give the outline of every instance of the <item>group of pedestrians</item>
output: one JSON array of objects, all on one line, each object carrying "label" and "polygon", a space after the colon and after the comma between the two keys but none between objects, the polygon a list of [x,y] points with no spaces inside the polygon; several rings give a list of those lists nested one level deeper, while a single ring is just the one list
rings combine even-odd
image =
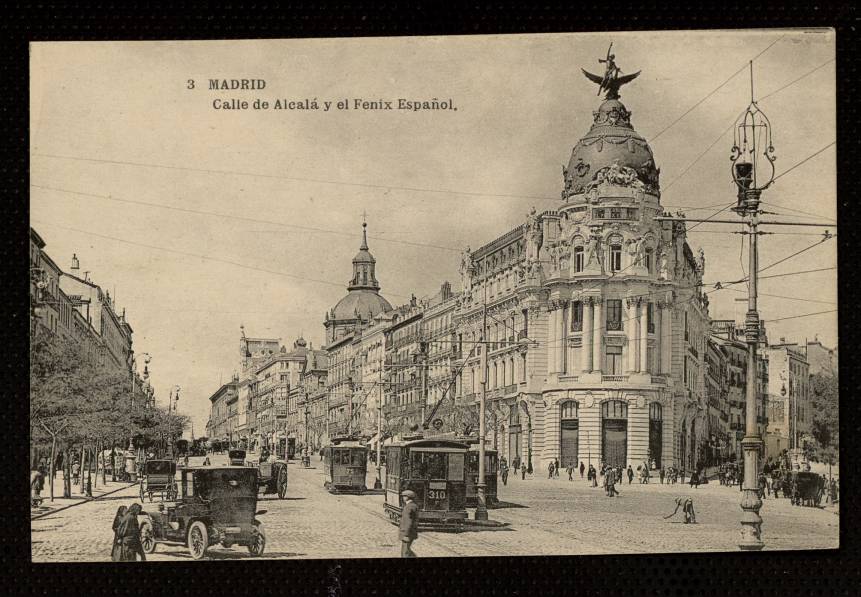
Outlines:
[{"label": "group of pedestrians", "polygon": [[129,507],[119,506],[113,522],[113,543],[111,556],[113,561],[117,562],[130,561],[137,561],[138,557],[144,562],[146,558],[141,542],[140,529],[137,518],[143,509],[140,504],[135,503]]}]

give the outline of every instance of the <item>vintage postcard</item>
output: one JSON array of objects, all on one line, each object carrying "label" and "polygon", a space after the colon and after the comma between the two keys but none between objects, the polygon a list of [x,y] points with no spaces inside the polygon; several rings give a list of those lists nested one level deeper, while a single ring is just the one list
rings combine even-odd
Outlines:
[{"label": "vintage postcard", "polygon": [[30,51],[30,411],[31,555],[33,562],[497,556],[829,549],[839,547],[838,386],[835,31],[827,29],[746,30],[273,40],[31,43]]}]

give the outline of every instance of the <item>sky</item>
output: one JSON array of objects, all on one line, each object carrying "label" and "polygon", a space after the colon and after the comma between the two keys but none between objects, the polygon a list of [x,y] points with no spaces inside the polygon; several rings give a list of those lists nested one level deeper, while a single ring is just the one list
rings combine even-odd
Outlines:
[{"label": "sky", "polygon": [[[165,403],[172,385],[182,386],[179,411],[192,417],[196,436],[204,435],[211,394],[239,368],[240,325],[250,337],[276,337],[289,347],[300,334],[317,348],[323,344],[323,316],[345,293],[365,214],[382,293],[393,305],[436,292],[445,279],[459,290],[459,254],[468,245],[475,249],[522,223],[530,208],[552,209],[559,205],[563,169],[577,140],[587,132],[600,99],[580,68],[599,73],[610,42],[622,73],[642,72],[620,92],[637,131],[649,141],[661,172],[662,205],[704,219],[735,200],[729,160],[733,122],[751,101],[749,61],[753,59],[754,95],[772,124],[778,180],[763,194],[764,208],[783,221],[836,222],[835,34],[829,30],[772,30],[284,40],[36,43],[31,45],[31,224],[46,241],[48,254],[67,271],[74,252],[93,281],[109,291],[134,328],[134,352],[151,354],[149,367],[158,402]],[[833,267],[824,271],[761,279],[759,307],[771,342],[819,338],[827,346],[837,346],[837,312],[837,299],[836,242],[831,239],[771,268],[762,276]],[[705,223],[688,232],[689,245],[706,251],[705,283],[735,281],[747,272],[746,240],[738,226]],[[821,240],[823,228],[773,227],[760,240],[761,269]],[[355,100],[450,99],[458,110],[418,111],[322,110],[323,101]],[[320,110],[217,110],[212,100],[314,100]],[[710,293],[712,318],[744,319],[746,287]],[[208,90],[208,79],[265,79],[263,90]],[[727,209],[717,218],[735,219]]]}]

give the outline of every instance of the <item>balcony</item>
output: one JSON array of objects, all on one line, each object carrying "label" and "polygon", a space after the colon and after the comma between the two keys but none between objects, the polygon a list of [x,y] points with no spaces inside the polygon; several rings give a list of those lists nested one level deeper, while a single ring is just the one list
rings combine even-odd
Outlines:
[{"label": "balcony", "polygon": [[512,384],[504,387],[503,392],[505,395],[509,395],[517,392],[517,384]]},{"label": "balcony", "polygon": [[612,320],[608,319],[606,322],[606,331],[622,331],[622,320]]},{"label": "balcony", "polygon": [[518,340],[527,339],[527,330],[520,330],[519,332],[518,330],[517,338]]},{"label": "balcony", "polygon": [[651,378],[651,384],[665,385],[667,382],[667,377],[663,375],[652,375]]},{"label": "balcony", "polygon": [[602,382],[611,382],[618,383],[627,382],[630,376],[624,375],[602,375]]}]

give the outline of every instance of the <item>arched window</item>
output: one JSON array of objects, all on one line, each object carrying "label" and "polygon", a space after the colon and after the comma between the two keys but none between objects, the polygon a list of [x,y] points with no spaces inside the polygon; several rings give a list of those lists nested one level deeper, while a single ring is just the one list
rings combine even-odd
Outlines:
[{"label": "arched window", "polygon": [[628,405],[626,401],[616,400],[604,401],[601,407],[602,419],[627,419],[628,415]]},{"label": "arched window", "polygon": [[649,406],[649,459],[650,465],[653,461],[655,469],[660,469],[662,465],[662,405],[658,402],[652,402]]},{"label": "arched window", "polygon": [[605,463],[611,466],[627,466],[627,425],[628,405],[626,401],[616,400],[605,401],[601,406],[602,420],[602,458]]},{"label": "arched window", "polygon": [[579,427],[578,412],[578,402],[571,400],[560,403],[560,464],[567,467],[572,466],[576,467],[578,462]]},{"label": "arched window", "polygon": [[578,403],[572,400],[568,400],[570,401],[563,402],[560,407],[561,413],[560,415],[561,419],[578,419]]}]

